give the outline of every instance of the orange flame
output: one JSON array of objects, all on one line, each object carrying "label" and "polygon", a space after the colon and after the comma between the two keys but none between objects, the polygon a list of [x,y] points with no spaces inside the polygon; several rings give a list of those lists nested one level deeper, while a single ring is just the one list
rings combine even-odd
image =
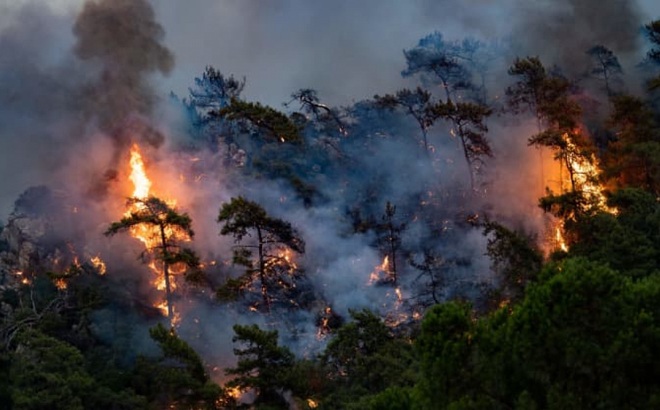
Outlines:
[{"label": "orange flame", "polygon": [[[573,180],[575,184],[575,188],[582,191],[589,202],[598,208],[613,214],[618,214],[618,209],[607,206],[603,186],[598,183],[598,176],[600,173],[599,165],[596,158],[593,154],[587,158],[575,155],[570,155],[568,161],[573,171]],[[557,221],[551,229],[554,228],[554,235],[550,233],[548,242],[553,243],[549,246],[566,252],[570,249],[564,237],[564,227],[563,222]],[[567,147],[567,152],[572,153],[578,152],[578,148],[567,133],[562,135]],[[569,175],[560,176],[562,194],[564,190],[563,187],[571,184]]]},{"label": "orange flame", "polygon": [[101,259],[100,255],[98,255],[91,258],[90,261],[92,264],[96,269],[100,275],[105,275],[106,271],[106,266],[105,262]]},{"label": "orange flame", "polygon": [[390,268],[389,257],[390,256],[386,255],[383,260],[381,264],[374,267],[374,270],[370,274],[369,280],[368,284],[371,285],[377,282],[381,279],[381,273],[388,277],[390,273]]},{"label": "orange flame", "polygon": [[63,278],[58,278],[54,280],[54,284],[57,289],[61,291],[66,290],[68,285],[67,284],[66,280]]},{"label": "orange flame", "polygon": [[557,246],[561,251],[568,252],[568,247],[563,236],[562,229],[564,224],[560,223],[556,226],[556,231],[555,238]]},{"label": "orange flame", "polygon": [[[617,214],[617,209],[606,206],[606,199],[603,193],[604,188],[597,182],[597,178],[600,173],[599,165],[596,158],[593,154],[586,160],[582,160],[576,157],[568,158],[574,171],[574,179],[577,186],[586,194],[588,198],[593,200],[598,207],[610,213]],[[567,134],[563,134],[569,152],[577,152],[576,146]]]},{"label": "orange flame", "polygon": [[130,160],[131,172],[129,176],[130,181],[132,182],[134,186],[133,197],[142,199],[146,199],[149,195],[150,189],[152,184],[147,175],[138,144],[134,144],[131,149],[131,156]]},{"label": "orange flame", "polygon": [[[129,179],[132,183],[134,187],[132,195],[135,198],[144,200],[148,198],[151,193],[152,183],[147,174],[140,148],[137,144],[133,144],[130,154],[130,170]],[[147,249],[151,249],[157,246],[159,242],[159,232],[157,227],[152,226],[145,224],[141,224],[131,227],[130,232],[131,236],[141,241]],[[150,269],[155,273],[156,279],[151,283],[159,290],[165,290],[165,279],[162,272],[157,265],[155,261],[151,261],[148,265]],[[164,316],[168,316],[168,309],[166,300],[153,306],[160,309]],[[144,205],[136,202],[124,215],[130,216],[131,212],[136,212],[142,210]],[[173,317],[171,325],[174,326],[179,323],[180,317],[173,309]],[[175,290],[175,284],[170,281],[170,289]],[[174,201],[166,201],[169,205],[173,205]],[[174,233],[168,232],[168,236]]]},{"label": "orange flame", "polygon": [[236,400],[239,400],[243,393],[240,388],[236,387],[227,387],[226,390],[226,394]]}]

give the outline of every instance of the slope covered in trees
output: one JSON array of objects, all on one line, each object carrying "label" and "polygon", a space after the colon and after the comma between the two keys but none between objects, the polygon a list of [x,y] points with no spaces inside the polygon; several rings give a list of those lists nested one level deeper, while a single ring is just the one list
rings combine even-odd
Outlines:
[{"label": "slope covered in trees", "polygon": [[[137,209],[103,223],[106,236],[148,225],[159,235],[154,246],[142,251],[129,236],[116,248],[93,236],[103,207],[91,207],[85,220],[70,210],[69,197],[50,187],[29,188],[16,202],[14,211],[0,233],[0,378],[0,406],[10,409],[217,409],[221,408],[374,409],[512,409],[655,408],[660,406],[659,363],[656,352],[660,344],[660,113],[658,102],[658,68],[647,78],[626,78],[644,85],[644,93],[627,94],[624,68],[612,51],[599,43],[585,51],[590,62],[576,79],[532,56],[518,56],[477,40],[450,41],[436,31],[404,51],[402,75],[415,83],[413,88],[385,92],[342,108],[330,106],[311,88],[296,90],[281,110],[242,98],[245,83],[210,67],[196,79],[188,97],[169,101],[184,119],[185,136],[168,153],[167,168],[180,167],[178,177],[191,187],[177,205],[154,196],[128,199]],[[521,199],[501,197],[507,145],[515,139],[533,153],[531,168],[516,171],[541,177],[517,194],[539,193],[536,211],[518,212]],[[158,264],[165,281],[166,319],[153,304],[164,296],[145,279],[146,271],[133,257]],[[659,63],[658,21],[645,25],[649,64]],[[84,258],[90,247],[104,250],[105,262]],[[496,69],[506,82],[491,81]],[[175,171],[158,181],[166,186]],[[174,285],[177,275],[190,279]],[[223,191],[217,195],[195,191]]]}]

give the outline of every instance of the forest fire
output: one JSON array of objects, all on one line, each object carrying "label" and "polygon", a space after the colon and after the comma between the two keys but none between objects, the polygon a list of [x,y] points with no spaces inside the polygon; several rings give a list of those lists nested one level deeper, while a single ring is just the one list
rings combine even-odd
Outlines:
[{"label": "forest fire", "polygon": [[[604,188],[598,181],[600,171],[598,161],[593,153],[589,157],[584,159],[573,156],[569,157],[570,165],[573,171],[573,181],[576,187],[581,190],[593,205],[610,213],[616,214],[617,210],[607,206],[605,197],[603,193]],[[571,153],[579,151],[575,144],[570,138],[567,133],[563,135],[567,148],[567,152]]]},{"label": "forest fire", "polygon": [[[612,214],[617,214],[617,209],[607,206],[603,186],[598,182],[600,171],[597,159],[594,154],[583,156],[579,155],[579,149],[566,132],[562,136],[566,149],[566,164],[560,163],[559,171],[560,175],[559,179],[561,194],[566,193],[566,186],[583,194],[586,204],[583,204],[584,210],[596,208]],[[564,222],[560,220],[556,220],[552,225],[550,229],[549,240],[554,248],[566,252],[570,249],[564,237]],[[563,171],[564,167],[568,168],[568,175],[564,175]]]},{"label": "forest fire", "polygon": [[[152,183],[147,174],[144,162],[138,145],[134,144],[131,149],[130,158],[130,171],[129,179],[133,184],[134,188],[132,194],[133,198],[144,201],[150,197],[151,191]],[[147,250],[156,248],[160,245],[161,233],[158,227],[151,224],[142,223],[131,226],[129,231],[132,236],[142,242]],[[152,260],[148,265],[150,269],[155,273],[156,279],[151,283],[159,290],[169,292],[175,289],[176,285],[171,281],[168,283],[167,279],[155,260]],[[178,316],[173,307],[168,305],[168,301],[164,301],[159,304],[154,304],[164,315],[171,317],[171,325],[174,326],[179,322]],[[132,202],[129,209],[125,214],[126,217],[145,209],[147,205],[143,202]],[[169,230],[166,236],[176,236],[176,232]],[[176,202],[168,200],[167,204],[173,206]],[[176,272],[170,267],[171,274]]]}]

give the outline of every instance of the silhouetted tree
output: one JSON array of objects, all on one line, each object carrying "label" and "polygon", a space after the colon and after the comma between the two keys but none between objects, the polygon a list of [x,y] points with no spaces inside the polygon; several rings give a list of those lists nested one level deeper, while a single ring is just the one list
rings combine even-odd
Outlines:
[{"label": "silhouetted tree", "polygon": [[620,76],[624,73],[618,59],[610,49],[602,45],[596,45],[585,52],[591,57],[591,65],[586,74],[591,77],[603,82],[608,96],[611,97],[614,93],[613,87],[621,82]]},{"label": "silhouetted tree", "polygon": [[272,108],[258,103],[246,102],[232,97],[230,104],[220,109],[212,112],[211,114],[225,119],[231,121],[236,121],[244,125],[248,131],[261,132],[260,136],[264,141],[286,143],[302,143],[299,127],[288,117],[284,114]]},{"label": "silhouetted tree", "polygon": [[459,92],[473,89],[472,76],[467,66],[461,44],[456,42],[446,42],[441,33],[435,32],[421,39],[415,48],[403,51],[408,68],[401,73],[405,77],[412,76],[418,74],[422,75],[422,79],[433,84],[440,84],[444,90],[446,102],[450,102]]},{"label": "silhouetted tree", "polygon": [[[237,282],[230,283],[236,291],[244,284],[253,281],[256,276],[261,284],[261,291],[264,310],[270,311],[269,282],[273,280],[282,283],[282,272],[278,271],[278,265],[290,263],[280,254],[290,249],[298,253],[305,253],[305,243],[289,222],[269,216],[265,210],[258,204],[239,196],[231,199],[229,203],[223,203],[216,222],[224,224],[221,229],[221,235],[232,235],[239,244],[234,251],[234,263],[247,267],[245,276]],[[244,243],[245,238],[253,235],[257,237],[248,243]],[[256,250],[256,261],[253,260],[253,250]]]},{"label": "silhouetted tree", "polygon": [[479,173],[484,164],[486,157],[492,157],[492,149],[485,135],[488,130],[485,120],[492,112],[489,108],[478,104],[470,103],[454,103],[450,101],[446,103],[440,102],[431,108],[433,115],[450,121],[453,126],[450,132],[455,136],[459,138],[468,169],[471,189],[474,191],[476,187],[475,180],[475,175]]},{"label": "silhouetted tree", "polygon": [[430,109],[432,105],[431,100],[431,94],[418,86],[415,90],[403,89],[398,91],[394,94],[387,94],[383,96],[374,95],[374,100],[378,106],[390,109],[401,107],[406,114],[414,118],[418,125],[422,134],[423,147],[426,155],[429,155],[429,146],[427,136],[428,130],[433,124],[436,118],[433,114]]},{"label": "silhouetted tree", "polygon": [[346,135],[347,131],[346,127],[341,120],[337,111],[325,104],[321,103],[317,95],[317,91],[312,89],[301,89],[291,95],[292,100],[284,105],[288,107],[292,102],[297,100],[300,104],[304,112],[314,115],[317,121],[325,122],[327,118],[330,118],[338,129],[341,135]]}]

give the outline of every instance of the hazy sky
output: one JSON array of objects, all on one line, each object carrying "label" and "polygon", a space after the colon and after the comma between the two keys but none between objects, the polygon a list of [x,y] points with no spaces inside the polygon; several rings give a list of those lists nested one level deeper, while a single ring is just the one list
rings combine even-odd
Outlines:
[{"label": "hazy sky", "polygon": [[[162,88],[184,96],[196,76],[200,75],[206,65],[212,65],[225,73],[247,78],[246,96],[278,107],[295,90],[305,87],[318,88],[321,97],[331,102],[345,103],[395,89],[404,83],[399,74],[404,67],[402,49],[413,47],[418,39],[437,29],[447,36],[459,38],[469,35],[485,38],[505,38],[511,35],[522,8],[536,7],[540,9],[562,3],[550,0],[334,0],[330,1],[312,0],[152,0],[157,16],[166,30],[166,43],[176,55],[176,66],[169,78],[162,81]],[[39,3],[65,14],[74,14],[85,0],[0,0],[0,29],[8,24],[7,10],[15,9],[26,3]],[[610,0],[606,3],[626,5],[637,4],[641,23],[660,17],[660,2],[653,0]]]}]

